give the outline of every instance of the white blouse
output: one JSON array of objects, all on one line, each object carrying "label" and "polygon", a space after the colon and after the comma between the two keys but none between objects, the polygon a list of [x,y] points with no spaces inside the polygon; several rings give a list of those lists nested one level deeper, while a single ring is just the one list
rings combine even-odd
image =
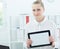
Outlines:
[{"label": "white blouse", "polygon": [[[25,36],[24,45],[25,49],[29,49],[25,46],[27,46],[26,43],[27,38],[28,40],[28,35],[27,34],[31,32],[39,31],[50,30],[52,36],[54,37],[55,41],[55,47],[59,48],[58,47],[57,45],[59,44],[57,44],[59,40],[59,36],[57,28],[54,22],[50,21],[45,17],[45,18],[42,22],[38,23],[35,19],[28,24],[26,25],[25,30]],[[33,49],[53,49],[53,47],[51,46],[46,46],[42,47],[32,48]],[[31,49],[31,48],[30,47],[30,49]]]}]

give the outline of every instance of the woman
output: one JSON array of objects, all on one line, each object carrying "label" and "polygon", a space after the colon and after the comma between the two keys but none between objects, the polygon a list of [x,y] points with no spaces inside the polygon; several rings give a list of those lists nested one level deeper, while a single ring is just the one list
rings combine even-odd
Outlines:
[{"label": "woman", "polygon": [[[25,43],[24,44],[26,45],[24,45],[27,49],[30,48],[31,43],[32,45],[32,40],[30,39],[28,39],[28,35],[26,35],[30,32],[41,31],[46,30],[50,30],[51,34],[50,38],[49,36],[49,41],[52,42],[52,46],[39,47],[39,48],[38,47],[34,49],[48,49],[50,48],[51,49],[54,47],[55,47],[56,40],[57,42],[58,40],[58,36],[55,24],[52,22],[51,22],[48,20],[46,18],[43,14],[45,10],[44,7],[43,3],[39,1],[34,1],[36,2],[33,2],[32,8],[33,14],[35,18],[33,21],[28,24],[27,25],[25,28]],[[56,37],[55,35],[56,33]],[[33,49],[33,48],[32,47],[32,49]]]}]

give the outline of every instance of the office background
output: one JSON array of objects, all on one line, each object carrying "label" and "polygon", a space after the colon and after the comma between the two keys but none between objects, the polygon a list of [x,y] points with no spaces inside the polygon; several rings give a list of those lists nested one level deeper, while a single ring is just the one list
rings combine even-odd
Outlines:
[{"label": "office background", "polygon": [[[2,13],[1,20],[2,18],[1,24],[3,25],[0,25],[0,43],[1,45],[5,45],[10,46],[11,49],[21,49],[19,48],[23,49],[24,33],[25,30],[24,29],[25,24],[26,26],[27,21],[29,21],[29,22],[33,20],[32,18],[31,20],[32,16],[31,13],[32,15],[31,5],[32,7],[32,2],[36,0],[0,0],[0,1],[2,8]],[[53,20],[57,25],[57,28],[60,28],[60,5],[59,7],[60,3],[60,0],[52,0],[54,1],[50,0],[42,0],[45,6],[45,11],[44,15],[48,17],[49,20]],[[29,19],[29,20],[25,20],[28,19]],[[28,15],[28,18],[27,17]]]}]

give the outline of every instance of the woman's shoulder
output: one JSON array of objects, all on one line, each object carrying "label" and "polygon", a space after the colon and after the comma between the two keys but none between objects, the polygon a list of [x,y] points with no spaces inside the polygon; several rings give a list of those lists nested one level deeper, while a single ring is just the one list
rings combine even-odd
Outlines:
[{"label": "woman's shoulder", "polygon": [[47,20],[47,24],[53,27],[54,25],[56,27],[57,26],[55,22],[52,20]]},{"label": "woman's shoulder", "polygon": [[56,23],[52,20],[48,19],[48,17],[45,17],[45,24],[46,24],[50,26],[56,26]]}]

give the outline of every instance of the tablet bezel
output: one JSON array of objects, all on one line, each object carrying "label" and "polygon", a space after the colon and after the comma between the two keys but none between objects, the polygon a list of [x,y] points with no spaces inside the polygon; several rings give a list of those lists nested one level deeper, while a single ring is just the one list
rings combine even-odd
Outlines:
[{"label": "tablet bezel", "polygon": [[[34,34],[43,33],[47,33],[48,32],[49,37],[51,34],[50,35],[50,30],[43,30],[45,31],[40,31],[28,33],[28,39],[32,39],[30,37],[30,35]],[[39,47],[45,46],[49,46],[53,43],[51,42],[48,44],[40,45],[36,45],[34,46],[30,45],[30,48]]]}]

